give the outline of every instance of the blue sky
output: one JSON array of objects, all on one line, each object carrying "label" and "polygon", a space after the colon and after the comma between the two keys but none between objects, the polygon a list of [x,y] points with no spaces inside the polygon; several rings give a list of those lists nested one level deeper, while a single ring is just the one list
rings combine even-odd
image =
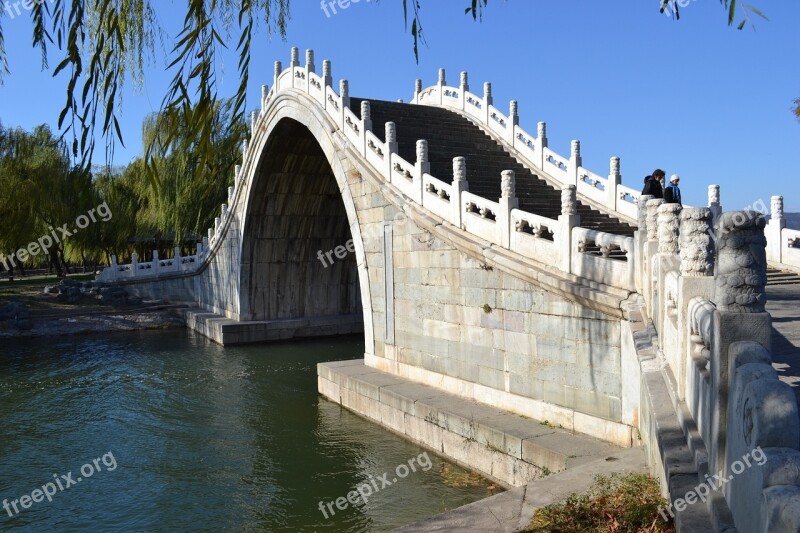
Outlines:
[{"label": "blue sky", "polygon": [[[492,81],[496,106],[506,110],[509,99],[519,100],[521,125],[533,132],[537,121],[547,121],[551,149],[568,156],[570,139],[581,139],[584,166],[602,175],[607,174],[609,156],[621,156],[623,183],[639,188],[643,177],[657,167],[681,175],[685,202],[705,206],[708,183],[720,183],[725,210],[740,209],[783,193],[787,211],[800,211],[800,196],[789,185],[800,181],[800,124],[789,111],[794,98],[800,97],[800,32],[800,1],[752,0],[770,19],[754,19],[756,30],[728,28],[720,2],[690,0],[678,22],[658,13],[659,0],[616,1],[491,0],[481,23],[463,14],[469,0],[424,0],[421,13],[428,46],[421,46],[419,64],[415,63],[410,36],[404,28],[401,0],[361,1],[327,17],[316,0],[294,0],[286,41],[262,32],[256,40],[248,108],[258,107],[261,83],[272,83],[272,64],[277,58],[288,64],[290,47],[309,48],[315,49],[318,69],[325,58],[332,61],[334,79],[348,78],[351,95],[393,100],[412,97],[414,79],[422,77],[424,86],[435,84],[438,67],[447,68],[447,82],[457,86],[460,70],[469,71],[472,91],[480,94],[483,81]],[[0,119],[4,125],[29,128],[42,123],[55,124],[64,99],[65,80],[41,71],[39,53],[31,49],[30,19],[5,15],[2,20],[12,73],[0,88]],[[143,117],[158,109],[171,73],[164,71],[169,50],[159,49],[150,63],[141,92],[128,85],[119,107],[126,147],[117,146],[114,164],[123,165],[141,153],[140,131]],[[183,17],[180,2],[161,0],[157,11],[167,35],[174,36]],[[238,85],[235,52],[230,53],[218,64],[222,94],[231,95]],[[95,159],[103,163],[102,148]]]}]

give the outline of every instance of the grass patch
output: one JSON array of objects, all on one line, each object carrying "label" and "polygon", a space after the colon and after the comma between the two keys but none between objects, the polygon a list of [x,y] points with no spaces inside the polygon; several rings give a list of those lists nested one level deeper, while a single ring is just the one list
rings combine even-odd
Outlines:
[{"label": "grass patch", "polygon": [[532,523],[526,532],[537,533],[672,533],[676,530],[672,521],[666,522],[658,512],[659,508],[668,506],[667,501],[662,497],[658,481],[647,475],[634,473],[595,477],[595,482],[587,494],[579,495],[573,494],[564,503],[547,506],[536,511]]}]

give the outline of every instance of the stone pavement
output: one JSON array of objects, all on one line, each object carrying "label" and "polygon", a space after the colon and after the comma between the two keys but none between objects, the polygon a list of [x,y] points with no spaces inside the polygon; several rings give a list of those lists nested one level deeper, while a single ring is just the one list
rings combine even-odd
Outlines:
[{"label": "stone pavement", "polygon": [[548,505],[561,502],[574,493],[583,493],[589,489],[596,475],[609,475],[616,472],[647,472],[645,455],[641,447],[621,449],[613,454],[551,476],[533,481],[528,484],[407,526],[397,529],[394,533],[473,532],[511,532],[523,530],[531,523],[535,510]]},{"label": "stone pavement", "polygon": [[793,273],[782,272],[775,270],[768,270],[767,301],[766,310],[772,315],[773,330],[772,339],[773,366],[778,372],[780,379],[791,386],[800,402],[800,275]]}]

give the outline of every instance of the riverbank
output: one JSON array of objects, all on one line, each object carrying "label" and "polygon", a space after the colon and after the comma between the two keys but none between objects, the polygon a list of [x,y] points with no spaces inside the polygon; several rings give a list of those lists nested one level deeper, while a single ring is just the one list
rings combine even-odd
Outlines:
[{"label": "riverbank", "polygon": [[129,299],[124,295],[113,294],[111,298],[101,296],[99,290],[92,294],[74,282],[61,286],[48,285],[52,280],[4,283],[0,287],[0,338],[30,338],[112,332],[177,328],[185,327],[186,323],[182,311],[186,306],[168,304],[160,301],[144,301]]}]

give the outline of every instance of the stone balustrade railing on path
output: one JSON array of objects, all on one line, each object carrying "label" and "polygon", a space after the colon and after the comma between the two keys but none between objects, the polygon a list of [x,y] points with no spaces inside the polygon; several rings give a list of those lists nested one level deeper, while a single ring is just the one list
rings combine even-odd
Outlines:
[{"label": "stone balustrade railing on path", "polygon": [[[764,215],[755,211],[720,212],[710,208],[684,208],[645,196],[640,199],[640,212],[646,212],[637,235],[637,248],[642,251],[636,284],[645,301],[644,310],[658,333],[658,357],[677,402],[678,410],[686,409],[698,435],[688,431],[681,446],[689,446],[701,481],[710,488],[702,505],[709,505],[715,524],[733,523],[740,532],[800,531],[800,418],[794,392],[788,384],[779,381],[770,356],[771,316],[765,311],[767,258]],[[664,458],[663,468],[671,486],[670,467]]]},{"label": "stone balustrade railing on path", "polygon": [[[776,375],[770,364],[771,316],[764,311],[767,263],[800,270],[800,232],[785,228],[782,197],[772,198],[772,219],[767,226],[763,214],[753,211],[722,212],[719,187],[710,185],[708,208],[685,208],[659,200],[622,185],[619,158],[611,158],[608,178],[583,168],[578,140],[573,142],[568,159],[549,149],[545,123],[539,123],[534,136],[519,126],[518,105],[512,100],[507,116],[494,107],[490,84],[485,84],[483,97],[469,92],[468,75],[462,72],[459,88],[447,86],[443,69],[436,85],[425,89],[417,79],[412,103],[445,107],[468,117],[520,161],[561,192],[561,214],[554,219],[520,210],[514,171],[506,171],[497,177],[498,199],[488,199],[471,192],[466,178],[467,158],[455,157],[451,176],[432,176],[428,142],[416,138],[415,161],[408,161],[399,155],[396,123],[373,124],[369,101],[362,101],[356,114],[351,108],[349,83],[342,79],[338,92],[333,88],[330,61],[323,61],[321,75],[316,74],[313,51],[306,52],[306,65],[300,66],[295,48],[289,68],[276,61],[272,89],[262,88],[261,115],[252,114],[253,139],[260,119],[284,94],[301,99],[335,125],[333,136],[340,147],[356,154],[389,186],[431,215],[493,246],[516,253],[520,262],[533,261],[604,289],[622,290],[657,334],[657,364],[676,401],[676,410],[691,423],[683,446],[690,450],[698,473],[727,479],[721,490],[703,501],[722,524],[728,516],[740,531],[800,531],[800,420],[794,394]],[[119,265],[116,261],[99,276],[103,282],[178,276],[203,269],[223,245],[231,214],[245,203],[245,176],[251,176],[260,156],[244,141],[242,165],[236,167],[234,182],[215,222],[193,256],[160,259],[155,251],[152,261]],[[639,227],[633,238],[581,227],[577,207],[579,201]],[[671,488],[673,473],[667,460],[650,453]],[[768,460],[753,462],[739,472],[740,460],[758,448]],[[659,447],[645,420],[639,422],[645,446]],[[374,131],[384,132],[383,142]]]}]

